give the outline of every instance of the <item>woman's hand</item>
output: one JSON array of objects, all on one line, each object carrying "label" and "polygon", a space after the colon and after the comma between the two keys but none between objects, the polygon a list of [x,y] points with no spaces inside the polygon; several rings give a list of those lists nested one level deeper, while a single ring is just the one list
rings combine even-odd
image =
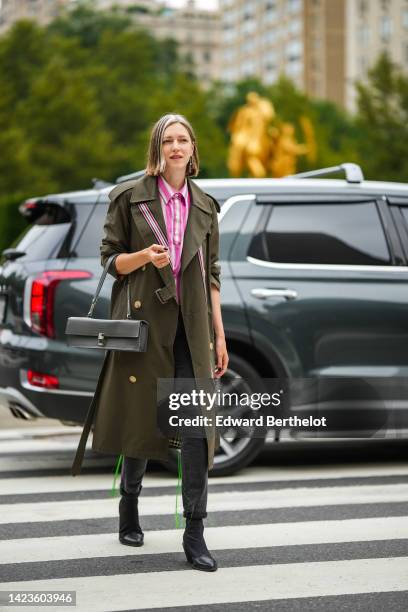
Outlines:
[{"label": "woman's hand", "polygon": [[149,261],[157,268],[162,268],[170,264],[170,256],[168,248],[159,244],[152,244],[146,249],[146,253],[148,257],[148,261]]},{"label": "woman's hand", "polygon": [[221,335],[217,335],[215,340],[216,362],[216,368],[214,374],[214,378],[220,378],[224,374],[226,370],[228,365],[229,359],[226,346],[225,336]]}]

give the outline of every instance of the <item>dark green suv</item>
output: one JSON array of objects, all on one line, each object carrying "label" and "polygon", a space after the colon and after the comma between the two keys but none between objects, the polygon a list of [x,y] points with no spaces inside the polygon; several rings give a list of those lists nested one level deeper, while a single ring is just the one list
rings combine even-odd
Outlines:
[{"label": "dark green suv", "polygon": [[[408,426],[405,378],[408,370],[408,184],[364,181],[359,167],[345,163],[346,180],[293,177],[282,179],[230,179],[196,180],[202,189],[217,198],[222,206],[220,215],[222,288],[221,302],[230,360],[229,369],[221,381],[224,388],[260,388],[266,378],[302,382],[301,389],[285,407],[295,414],[329,414],[333,425],[324,435],[374,435],[401,436]],[[111,185],[96,185],[92,190],[50,195],[25,202],[20,211],[31,221],[27,229],[4,254],[0,274],[0,395],[17,418],[49,417],[72,423],[82,423],[92,396],[103,356],[101,352],[67,347],[65,336],[66,319],[70,316],[85,316],[101,272],[99,250]],[[279,426],[259,437],[244,436],[233,428],[223,431],[221,448],[216,456],[213,474],[230,474],[252,461],[268,439],[322,434]],[[112,278],[108,279],[96,308],[95,317],[107,318]],[[333,381],[340,383],[334,392]]]}]

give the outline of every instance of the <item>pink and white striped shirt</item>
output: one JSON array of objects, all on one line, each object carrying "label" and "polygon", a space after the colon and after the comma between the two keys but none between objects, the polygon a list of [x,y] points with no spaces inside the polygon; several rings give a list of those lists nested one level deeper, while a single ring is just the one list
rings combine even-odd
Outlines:
[{"label": "pink and white striped shirt", "polygon": [[184,234],[187,223],[190,206],[190,196],[186,179],[180,191],[174,190],[164,178],[161,174],[158,178],[158,188],[162,207],[163,215],[166,225],[173,275],[175,279],[178,302],[180,302],[181,258],[184,238]]}]

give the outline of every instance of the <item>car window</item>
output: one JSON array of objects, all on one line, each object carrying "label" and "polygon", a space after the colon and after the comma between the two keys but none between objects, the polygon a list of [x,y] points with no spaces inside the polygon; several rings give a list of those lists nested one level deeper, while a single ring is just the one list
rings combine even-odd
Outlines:
[{"label": "car window", "polygon": [[69,202],[64,209],[58,206],[50,206],[32,223],[26,227],[10,246],[25,253],[30,260],[37,260],[68,257],[72,245],[76,241],[88,218],[94,204],[79,200]]},{"label": "car window", "polygon": [[364,202],[362,203],[327,203],[273,204],[264,234],[258,234],[257,240],[264,240],[264,245],[251,245],[250,252],[257,252],[259,257],[273,262],[294,263],[361,265],[382,265],[390,264],[390,255],[378,211],[375,202]]},{"label": "car window", "polygon": [[57,256],[66,238],[71,227],[71,223],[60,223],[53,225],[47,225],[37,224],[27,227],[12,244],[10,248],[14,248],[25,253],[28,258],[32,261],[59,257]]},{"label": "car window", "polygon": [[75,255],[78,257],[100,257],[100,245],[104,234],[103,229],[108,208],[108,204],[98,204],[93,211],[91,218],[84,230],[75,248]]},{"label": "car window", "polygon": [[405,220],[408,226],[408,207],[400,207],[400,209]]}]

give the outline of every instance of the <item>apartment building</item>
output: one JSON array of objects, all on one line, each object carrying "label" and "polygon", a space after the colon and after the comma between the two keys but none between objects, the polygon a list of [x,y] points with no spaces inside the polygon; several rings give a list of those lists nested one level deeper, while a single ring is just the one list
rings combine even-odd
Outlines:
[{"label": "apartment building", "polygon": [[67,4],[67,0],[0,0],[0,33],[5,31],[20,19],[27,18],[33,19],[44,25],[57,16],[62,8]]},{"label": "apartment building", "polygon": [[158,13],[152,11],[140,14],[134,17],[142,25],[151,31],[159,38],[174,38],[179,44],[179,50],[182,56],[187,56],[192,62],[196,75],[203,86],[209,86],[212,82],[220,77],[221,45],[222,47],[220,13],[216,11],[199,9],[194,1],[190,0],[184,8],[176,9],[166,8]]},{"label": "apartment building", "polygon": [[345,51],[346,76],[345,95],[347,108],[355,109],[356,93],[353,85],[356,79],[364,79],[370,66],[374,63],[381,51],[386,50],[389,54],[392,60],[408,73],[408,0],[348,0],[346,5],[345,18],[348,25],[348,34],[346,38]]},{"label": "apartment building", "polygon": [[299,88],[310,95],[331,100],[350,110],[354,110],[356,98],[354,85],[356,79],[364,79],[370,66],[375,62],[381,50],[387,49],[393,60],[405,68],[408,66],[408,0],[220,0],[223,47],[221,59],[221,78],[231,81],[254,75],[258,77],[265,83],[273,83],[282,72],[290,77]]},{"label": "apartment building", "polygon": [[[103,10],[115,6],[122,10],[137,23],[147,28],[156,36],[161,39],[172,38],[178,42],[181,55],[189,59],[196,75],[204,86],[208,85],[219,76],[221,39],[221,24],[219,12],[199,9],[194,0],[189,0],[184,8],[176,9],[169,7],[165,1],[155,0],[94,0],[93,7]],[[0,34],[4,32],[18,20],[24,18],[34,19],[42,24],[46,24],[60,14],[62,10],[75,6],[78,0],[0,0]]]}]

